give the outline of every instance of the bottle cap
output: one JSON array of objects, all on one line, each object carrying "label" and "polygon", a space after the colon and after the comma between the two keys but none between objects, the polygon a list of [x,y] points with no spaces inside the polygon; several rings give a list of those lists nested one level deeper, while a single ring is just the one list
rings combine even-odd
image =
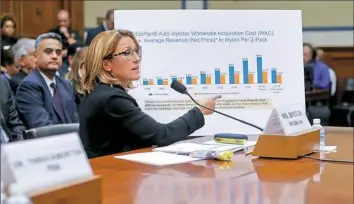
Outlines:
[{"label": "bottle cap", "polygon": [[320,124],[321,123],[321,119],[317,118],[315,118],[314,120],[313,118],[313,123],[316,124]]},{"label": "bottle cap", "polygon": [[16,183],[14,183],[10,185],[9,186],[8,190],[10,195],[12,196],[24,194],[24,192],[22,186]]}]

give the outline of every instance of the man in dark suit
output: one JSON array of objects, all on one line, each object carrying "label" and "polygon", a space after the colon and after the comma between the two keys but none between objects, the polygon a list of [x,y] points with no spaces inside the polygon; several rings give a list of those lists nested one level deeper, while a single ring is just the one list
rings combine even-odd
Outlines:
[{"label": "man in dark suit", "polygon": [[36,59],[34,55],[35,40],[26,38],[22,39],[21,39],[12,47],[12,51],[14,54],[14,60],[17,65],[20,68],[19,72],[10,79],[10,86],[12,90],[12,91],[15,95],[18,87],[21,82],[31,71],[35,69],[36,65]]},{"label": "man in dark suit", "polygon": [[112,30],[114,29],[114,9],[108,10],[105,16],[105,20],[102,24],[95,28],[88,29],[85,33],[84,40],[86,46],[90,46],[89,45],[96,35],[103,31]]},{"label": "man in dark suit", "polygon": [[62,46],[61,37],[54,33],[46,33],[41,35],[36,39],[35,48],[35,53],[37,60],[37,69],[28,75],[21,83],[17,90],[16,97],[17,105],[20,113],[23,117],[28,128],[34,128],[48,125],[57,124],[78,123],[78,115],[75,103],[75,98],[73,89],[68,81],[56,75],[56,73],[62,65]]},{"label": "man in dark suit", "polygon": [[13,96],[9,86],[8,85],[4,80],[4,79],[0,77],[0,131],[1,141],[2,143],[16,141],[23,140],[23,132],[25,128],[22,122],[19,118],[14,102],[12,99]]}]

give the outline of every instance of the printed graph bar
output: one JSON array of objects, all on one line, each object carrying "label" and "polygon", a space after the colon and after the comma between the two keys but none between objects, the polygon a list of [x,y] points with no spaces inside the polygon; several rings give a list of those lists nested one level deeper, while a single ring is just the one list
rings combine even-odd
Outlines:
[{"label": "printed graph bar", "polygon": [[154,85],[154,83],[153,79],[149,79],[148,84],[149,85]]},{"label": "printed graph bar", "polygon": [[254,73],[252,72],[250,72],[248,76],[248,83],[250,84],[254,84]]},{"label": "printed graph bar", "polygon": [[215,84],[220,84],[221,76],[220,69],[215,69]]},{"label": "printed graph bar", "polygon": [[191,85],[192,83],[192,77],[189,75],[187,75],[186,78],[186,83],[187,85]]},{"label": "printed graph bar", "polygon": [[163,85],[169,85],[168,79],[163,79]]},{"label": "printed graph bar", "polygon": [[235,76],[234,65],[233,64],[229,64],[229,84],[234,84],[235,83],[235,79],[234,74]]},{"label": "printed graph bar", "polygon": [[244,58],[242,59],[243,63],[243,82],[244,84],[248,84],[249,80],[247,79],[249,79],[248,66],[248,59],[246,58]]},{"label": "printed graph bar", "polygon": [[157,78],[157,85],[163,85],[163,79],[161,78]]},{"label": "printed graph bar", "polygon": [[143,79],[143,85],[148,85],[149,84],[147,79]]},{"label": "printed graph bar", "polygon": [[206,73],[205,72],[201,72],[200,76],[201,80],[200,78],[201,82],[201,84],[204,84],[205,85],[207,80],[206,79]]},{"label": "printed graph bar", "polygon": [[198,81],[197,82],[197,77],[192,77],[192,83],[193,85],[197,85]]},{"label": "printed graph bar", "polygon": [[277,83],[277,72],[276,68],[272,68],[271,71],[271,83]]},{"label": "printed graph bar", "polygon": [[221,83],[222,84],[226,84],[226,73],[222,73],[221,76],[220,84]]},{"label": "printed graph bar", "polygon": [[177,81],[178,78],[176,76],[172,76],[171,78],[172,82],[175,81]]},{"label": "printed graph bar", "polygon": [[262,76],[263,84],[267,84],[268,82],[268,71],[266,68],[264,71],[263,69]]},{"label": "printed graph bar", "polygon": [[277,79],[277,83],[282,83],[282,73],[278,73],[276,79]]},{"label": "printed graph bar", "polygon": [[262,70],[263,72],[262,63],[262,57],[261,55],[257,55],[257,80],[258,84],[262,84],[263,83]]},{"label": "printed graph bar", "polygon": [[238,71],[236,71],[234,75],[235,75],[235,84],[240,84],[240,72]]},{"label": "printed graph bar", "polygon": [[178,82],[183,83],[183,77],[179,77],[178,80]]},{"label": "printed graph bar", "polygon": [[212,76],[211,75],[207,75],[206,80],[206,84],[210,84],[209,85],[211,84],[211,80]]}]

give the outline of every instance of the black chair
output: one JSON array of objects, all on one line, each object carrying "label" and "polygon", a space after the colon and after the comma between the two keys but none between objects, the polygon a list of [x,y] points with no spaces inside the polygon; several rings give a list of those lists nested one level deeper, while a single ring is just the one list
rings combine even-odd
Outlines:
[{"label": "black chair", "polygon": [[25,130],[23,134],[25,140],[26,139],[30,139],[37,138],[46,137],[50,136],[63,134],[70,133],[74,132],[79,133],[79,123],[73,123],[69,124],[61,124],[45,126],[31,129],[27,130]]},{"label": "black chair", "polygon": [[351,126],[353,125],[353,121],[351,120],[352,114],[354,107],[354,78],[347,78],[345,81],[345,86],[344,84],[345,89],[341,100],[341,103],[337,105],[332,108],[332,113],[330,121],[330,125],[333,126],[342,126],[346,127]]}]

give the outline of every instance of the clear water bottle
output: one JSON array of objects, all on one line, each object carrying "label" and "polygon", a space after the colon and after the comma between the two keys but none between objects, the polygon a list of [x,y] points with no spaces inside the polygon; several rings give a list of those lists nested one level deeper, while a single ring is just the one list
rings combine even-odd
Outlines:
[{"label": "clear water bottle", "polygon": [[325,150],[326,140],[325,130],[323,126],[321,124],[321,120],[317,118],[313,120],[313,124],[312,128],[315,130],[319,129],[320,131],[320,146],[319,151],[321,152]]},{"label": "clear water bottle", "polygon": [[33,204],[33,203],[30,199],[26,194],[24,191],[22,186],[16,183],[9,185],[9,192],[10,196],[7,198],[5,203],[8,204]]}]

